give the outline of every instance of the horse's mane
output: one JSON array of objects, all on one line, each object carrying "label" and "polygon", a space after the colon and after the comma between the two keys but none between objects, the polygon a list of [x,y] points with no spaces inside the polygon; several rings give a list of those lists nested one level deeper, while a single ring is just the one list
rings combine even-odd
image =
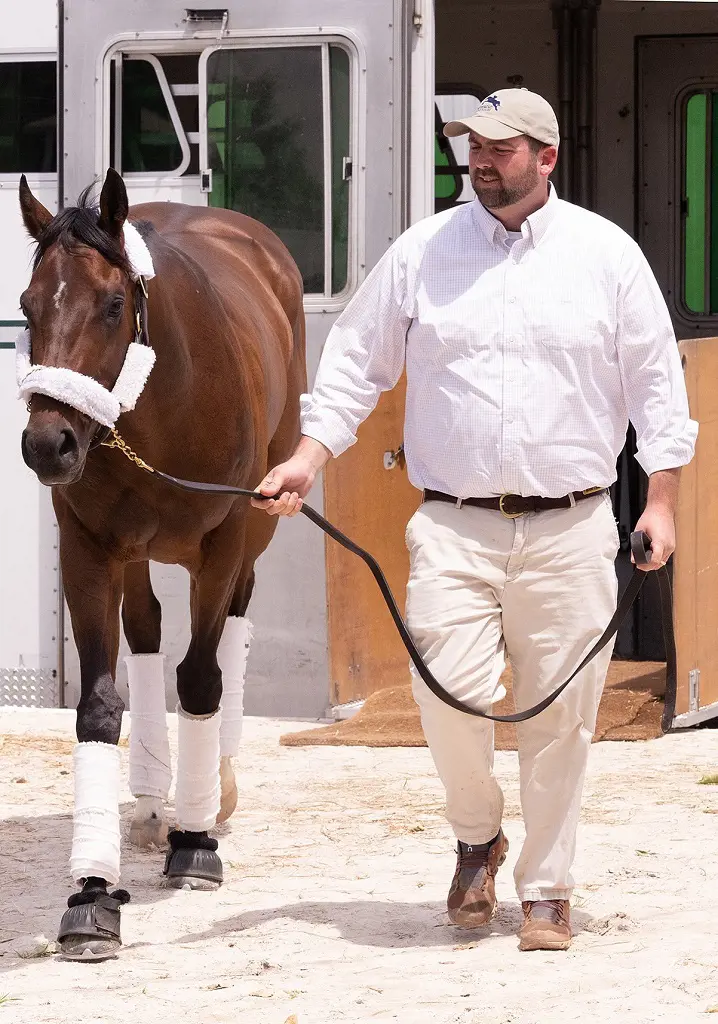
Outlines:
[{"label": "horse's mane", "polygon": [[43,231],[38,240],[33,262],[33,270],[37,268],[44,254],[53,244],[58,243],[69,253],[78,254],[78,246],[87,246],[97,251],[110,263],[130,275],[131,267],[127,257],[115,239],[102,229],[99,224],[100,211],[92,195],[94,185],[90,185],[81,193],[76,207],[68,207],[55,216]]}]

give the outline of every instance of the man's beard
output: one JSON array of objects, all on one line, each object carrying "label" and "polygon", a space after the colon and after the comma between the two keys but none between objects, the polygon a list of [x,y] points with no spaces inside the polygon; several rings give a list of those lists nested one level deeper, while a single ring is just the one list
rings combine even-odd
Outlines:
[{"label": "man's beard", "polygon": [[506,184],[498,177],[490,183],[482,181],[477,171],[475,172],[471,182],[477,196],[484,206],[489,209],[499,209],[516,204],[522,200],[534,190],[539,181],[538,172],[534,166],[529,166],[521,176],[513,180],[510,184]]}]

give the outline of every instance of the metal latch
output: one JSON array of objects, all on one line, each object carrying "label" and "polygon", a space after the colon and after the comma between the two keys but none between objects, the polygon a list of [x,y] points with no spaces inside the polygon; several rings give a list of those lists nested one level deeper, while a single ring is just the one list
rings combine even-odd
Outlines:
[{"label": "metal latch", "polygon": [[405,466],[404,446],[403,443],[394,451],[385,451],[383,458],[383,465],[385,470],[392,470],[398,466],[403,469]]},{"label": "metal latch", "polygon": [[699,693],[700,669],[694,669],[689,671],[689,711],[693,712],[699,710],[700,706]]},{"label": "metal latch", "polygon": [[353,167],[352,160],[349,156],[344,156],[342,162],[342,181],[348,181],[352,179]]},{"label": "metal latch", "polygon": [[200,172],[200,191],[203,193],[212,193],[212,169],[206,170]]}]

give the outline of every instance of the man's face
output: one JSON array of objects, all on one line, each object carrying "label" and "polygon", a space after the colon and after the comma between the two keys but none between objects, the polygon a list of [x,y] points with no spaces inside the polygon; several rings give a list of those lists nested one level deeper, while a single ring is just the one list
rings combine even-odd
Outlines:
[{"label": "man's face", "polygon": [[518,203],[536,189],[542,179],[539,169],[545,149],[536,154],[525,135],[505,140],[492,140],[471,132],[469,140],[469,170],[471,182],[477,196],[487,209],[499,209]]}]

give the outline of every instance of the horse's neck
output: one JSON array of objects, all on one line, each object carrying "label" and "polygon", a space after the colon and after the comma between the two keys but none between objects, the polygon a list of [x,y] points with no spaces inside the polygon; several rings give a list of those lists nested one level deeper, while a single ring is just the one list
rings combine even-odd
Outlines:
[{"label": "horse's neck", "polygon": [[[134,429],[139,433],[149,433],[171,439],[173,432],[185,436],[190,423],[194,432],[200,424],[212,424],[217,432],[241,432],[249,443],[254,433],[250,408],[252,397],[252,368],[248,360],[251,355],[236,344],[236,334],[228,320],[226,311],[207,278],[190,257],[169,246],[157,262],[157,276],[151,286],[148,307],[149,340],[156,353],[156,362],[147,382],[145,399],[136,411]],[[216,401],[219,393],[226,396],[226,401]],[[226,438],[231,446],[237,442],[237,438]]]}]

